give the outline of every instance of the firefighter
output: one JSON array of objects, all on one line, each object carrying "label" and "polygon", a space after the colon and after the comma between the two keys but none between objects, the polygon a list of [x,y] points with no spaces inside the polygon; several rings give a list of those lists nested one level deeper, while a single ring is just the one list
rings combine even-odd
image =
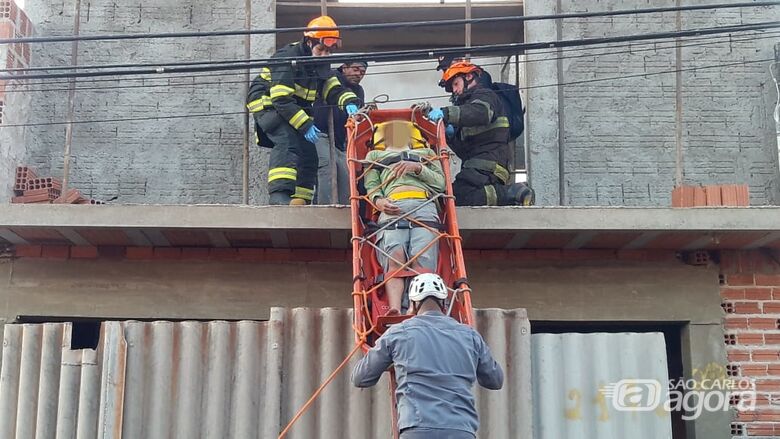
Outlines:
[{"label": "firefighter", "polygon": [[453,191],[456,198],[456,204],[462,206],[480,206],[533,205],[534,194],[530,187],[522,183],[511,183],[508,167],[511,150],[509,139],[510,124],[501,99],[494,91],[481,85],[479,81],[481,70],[478,66],[466,61],[459,61],[452,64],[444,73],[442,79],[446,90],[453,93],[453,106],[431,109],[427,116],[432,121],[444,120],[447,125],[446,129],[448,144],[463,162],[461,168],[453,183]]},{"label": "firefighter", "polygon": [[[247,107],[254,116],[258,145],[272,147],[268,177],[269,200],[271,205],[300,205],[311,204],[317,179],[318,157],[315,145],[321,133],[315,124],[311,112],[312,103],[318,98],[351,115],[358,111],[359,100],[355,93],[345,87],[339,78],[333,74],[328,63],[297,63],[291,62],[262,68],[259,76],[252,81],[247,99]],[[322,29],[336,27],[334,20],[327,16],[321,16],[310,21],[301,41],[289,44],[277,51],[271,58],[294,58],[327,56],[341,44],[340,31]]]}]

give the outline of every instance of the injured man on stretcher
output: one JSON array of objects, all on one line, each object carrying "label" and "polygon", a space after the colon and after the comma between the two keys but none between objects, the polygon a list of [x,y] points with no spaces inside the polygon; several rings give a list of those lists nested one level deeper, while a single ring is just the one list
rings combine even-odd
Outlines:
[{"label": "injured man on stretcher", "polygon": [[[390,307],[387,315],[399,314],[402,308],[405,278],[421,273],[436,273],[438,260],[438,229],[440,221],[437,206],[438,196],[445,191],[445,176],[435,151],[429,148],[419,131],[410,121],[390,121],[378,125],[374,135],[373,148],[366,156],[365,189],[369,198],[380,212],[378,223],[380,230],[377,234],[377,257],[386,277],[385,291]],[[414,258],[409,265],[394,276],[388,278],[404,264]]]}]

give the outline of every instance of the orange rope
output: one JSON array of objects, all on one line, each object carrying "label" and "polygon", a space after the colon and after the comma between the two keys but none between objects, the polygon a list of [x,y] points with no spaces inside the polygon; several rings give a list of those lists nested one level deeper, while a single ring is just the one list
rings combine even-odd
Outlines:
[{"label": "orange rope", "polygon": [[361,339],[342,362],[328,377],[313,394],[305,404],[300,408],[296,414],[282,431],[277,439],[283,439],[295,423],[310,407],[319,396],[324,389],[347,364],[354,354],[359,350],[363,343],[363,340]]}]

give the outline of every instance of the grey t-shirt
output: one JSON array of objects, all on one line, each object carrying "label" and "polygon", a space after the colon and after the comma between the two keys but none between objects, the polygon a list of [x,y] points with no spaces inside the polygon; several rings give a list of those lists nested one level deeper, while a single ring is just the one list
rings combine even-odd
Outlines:
[{"label": "grey t-shirt", "polygon": [[476,434],[479,424],[472,388],[475,381],[489,389],[500,389],[503,384],[503,370],[493,358],[488,347],[479,333],[469,326],[461,324],[449,317],[437,312],[427,312],[390,327],[387,331],[358,363],[352,373],[352,382],[358,387],[367,387],[375,385],[384,371],[392,364],[395,368],[397,383],[396,396],[398,401],[399,429],[418,427],[462,430]]}]

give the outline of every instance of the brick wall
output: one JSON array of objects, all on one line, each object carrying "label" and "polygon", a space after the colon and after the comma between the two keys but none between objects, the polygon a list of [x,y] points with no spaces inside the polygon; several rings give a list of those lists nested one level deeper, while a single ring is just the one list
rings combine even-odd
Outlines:
[{"label": "brick wall", "polygon": [[722,305],[725,312],[724,327],[729,375],[755,379],[758,401],[754,411],[737,413],[736,418],[732,424],[732,434],[736,437],[780,437],[780,253],[764,251],[730,252],[722,254],[721,265],[721,291]]},{"label": "brick wall", "polygon": [[[177,204],[198,203],[230,204],[242,202],[243,133],[244,119],[242,112],[245,99],[243,71],[136,77],[79,79],[75,98],[74,121],[104,121],[99,123],[81,123],[74,125],[70,167],[70,184],[89,197],[109,200],[115,198],[117,203]],[[245,28],[245,1],[208,2],[201,0],[164,1],[135,3],[98,0],[81,3],[80,33],[91,34],[232,30]],[[204,60],[240,59],[244,57],[244,36],[83,42],[79,44],[79,63],[85,65],[137,63],[150,64]],[[62,178],[64,125],[28,127],[23,142],[28,146],[24,162],[45,174]],[[27,0],[26,6],[38,35],[65,35],[74,33],[74,3],[42,0]],[[67,84],[35,87],[52,91],[31,93],[31,123],[63,122],[67,113]],[[250,201],[259,204],[265,200],[265,186],[259,182],[269,152],[250,145]],[[70,65],[71,43],[53,43],[32,46],[36,65]],[[272,4],[267,0],[253,1],[252,28],[273,28],[276,20]],[[252,37],[252,58],[264,58],[272,53],[274,36]],[[206,117],[186,117],[195,114],[212,114]],[[106,121],[113,119],[138,119],[114,122]]]},{"label": "brick wall", "polygon": [[[675,184],[677,112],[676,54],[673,39],[646,45],[638,42],[627,45],[594,46],[566,52],[557,81],[543,75],[528,76],[528,85],[534,87],[557,82],[567,84],[562,87],[563,96],[555,112],[538,110],[558,97],[545,95],[547,89],[529,90],[528,121],[530,133],[529,150],[541,152],[530,157],[530,172],[541,204],[559,204],[545,196],[545,192],[555,191],[562,179],[562,203],[568,205],[668,206],[670,193]],[[748,33],[711,36],[705,40],[685,41],[681,59],[681,69],[708,67],[703,69],[683,72],[680,86],[682,101],[683,184],[749,184],[752,205],[774,204],[780,201],[776,138],[772,116],[776,91],[767,70],[770,62],[725,66],[743,61],[774,58],[773,37]],[[559,36],[564,39],[592,38],[676,30],[676,12],[612,17],[563,20]],[[739,8],[681,13],[683,30],[762,22],[778,9]],[[676,6],[672,0],[564,0],[561,12]],[[562,173],[558,159],[545,161],[537,157],[557,148],[558,136],[563,136],[561,153]],[[526,32],[527,41],[544,41],[546,35]],[[534,13],[554,13],[555,2],[546,2],[548,10],[534,9]],[[529,58],[555,58],[550,54],[533,56],[531,51]],[[598,78],[625,77],[620,79],[586,82]],[[547,137],[538,134],[545,129],[555,134]],[[538,29],[539,24],[528,23],[528,29]],[[555,61],[546,61],[543,65],[555,67]]]},{"label": "brick wall", "polygon": [[[28,122],[30,100],[29,93],[24,93],[26,81],[17,81],[0,81],[0,140],[0,202],[8,202],[13,194],[12,189],[14,182],[15,167],[23,163],[26,152],[26,146],[24,140],[24,128],[10,126]],[[28,37],[33,35],[33,26],[26,13],[15,4],[14,0],[0,0],[0,38]],[[30,44],[0,44],[0,69],[26,68],[30,66],[32,54]]]},{"label": "brick wall", "polygon": [[[0,39],[32,36],[32,24],[23,10],[19,8],[13,0],[0,0]],[[31,53],[29,44],[16,43],[0,47],[0,66],[4,69],[25,68],[30,66]],[[3,124],[6,96],[6,81],[0,81],[0,124]]]}]

